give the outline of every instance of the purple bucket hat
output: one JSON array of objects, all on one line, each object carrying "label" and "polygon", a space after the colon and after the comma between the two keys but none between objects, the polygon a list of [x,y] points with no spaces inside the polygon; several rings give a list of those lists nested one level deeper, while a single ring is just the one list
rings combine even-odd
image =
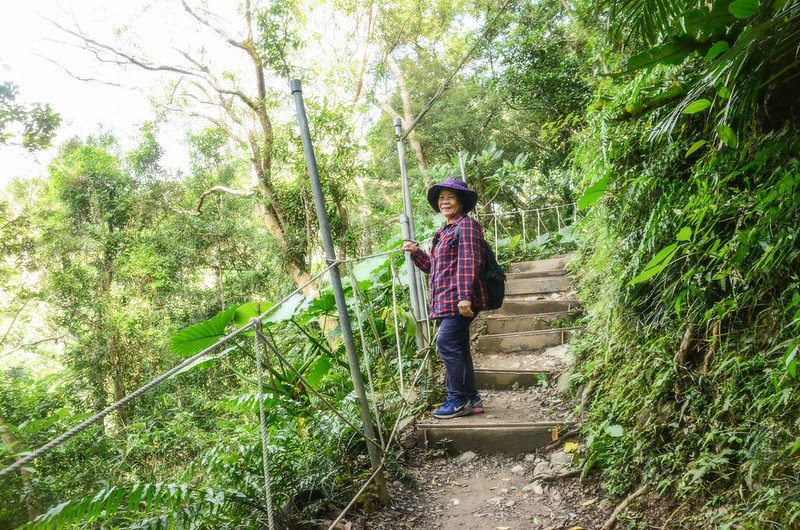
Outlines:
[{"label": "purple bucket hat", "polygon": [[427,195],[428,201],[435,211],[439,213],[438,199],[441,189],[446,188],[454,191],[458,194],[462,207],[462,212],[467,213],[473,210],[477,203],[478,198],[476,192],[469,189],[463,180],[455,178],[447,178],[446,180],[434,185],[428,190]]}]

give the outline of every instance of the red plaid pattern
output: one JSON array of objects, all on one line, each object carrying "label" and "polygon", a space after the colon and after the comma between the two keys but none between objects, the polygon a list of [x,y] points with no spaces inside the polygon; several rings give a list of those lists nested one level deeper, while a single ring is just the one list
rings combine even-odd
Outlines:
[{"label": "red plaid pattern", "polygon": [[[486,296],[484,286],[480,279],[479,273],[484,265],[481,243],[483,232],[478,222],[470,217],[462,214],[438,230],[433,238],[431,255],[420,249],[410,255],[417,267],[429,276],[429,313],[431,318],[440,318],[459,315],[457,305],[460,300],[471,300],[473,310],[486,309]],[[460,237],[456,240],[455,233],[457,224],[461,224]]]}]

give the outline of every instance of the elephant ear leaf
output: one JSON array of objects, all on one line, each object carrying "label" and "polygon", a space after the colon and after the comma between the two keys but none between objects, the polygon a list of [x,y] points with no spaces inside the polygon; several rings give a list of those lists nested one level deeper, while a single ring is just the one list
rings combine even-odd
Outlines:
[{"label": "elephant ear leaf", "polygon": [[169,346],[171,351],[186,357],[196,354],[212,345],[222,338],[225,334],[225,330],[228,325],[233,319],[236,312],[236,306],[231,306],[229,309],[222,311],[212,318],[208,320],[195,324],[185,329],[172,337]]}]

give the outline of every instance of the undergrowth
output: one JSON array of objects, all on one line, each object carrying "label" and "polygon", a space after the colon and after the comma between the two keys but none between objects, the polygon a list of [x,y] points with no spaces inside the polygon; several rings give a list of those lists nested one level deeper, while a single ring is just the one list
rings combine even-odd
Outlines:
[{"label": "undergrowth", "polygon": [[692,526],[723,528],[796,528],[800,526],[800,399],[796,359],[800,342],[800,214],[800,133],[789,128],[767,134],[752,134],[735,149],[709,147],[703,156],[685,154],[695,139],[679,138],[666,145],[647,141],[649,123],[621,124],[606,128],[610,110],[592,114],[575,160],[584,182],[591,185],[606,178],[608,188],[579,224],[581,239],[574,266],[581,298],[589,314],[587,332],[571,341],[579,369],[577,384],[587,401],[587,471],[599,469],[609,493],[621,495],[645,481],[687,508],[674,515]]}]

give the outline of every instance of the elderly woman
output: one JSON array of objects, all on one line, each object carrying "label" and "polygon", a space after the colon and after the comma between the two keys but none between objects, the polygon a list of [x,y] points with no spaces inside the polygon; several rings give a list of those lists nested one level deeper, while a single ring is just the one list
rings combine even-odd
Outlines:
[{"label": "elderly woman", "polygon": [[441,320],[436,345],[446,369],[447,401],[433,413],[435,417],[445,419],[483,412],[482,401],[477,392],[469,341],[469,326],[479,311],[486,308],[486,293],[479,273],[483,265],[482,240],[482,229],[478,222],[467,215],[477,204],[477,194],[460,179],[450,178],[428,189],[428,200],[434,210],[444,215],[448,222],[434,234],[430,255],[411,242],[406,242],[402,248],[409,252],[416,266],[429,276],[430,295],[429,312],[431,318]]}]

